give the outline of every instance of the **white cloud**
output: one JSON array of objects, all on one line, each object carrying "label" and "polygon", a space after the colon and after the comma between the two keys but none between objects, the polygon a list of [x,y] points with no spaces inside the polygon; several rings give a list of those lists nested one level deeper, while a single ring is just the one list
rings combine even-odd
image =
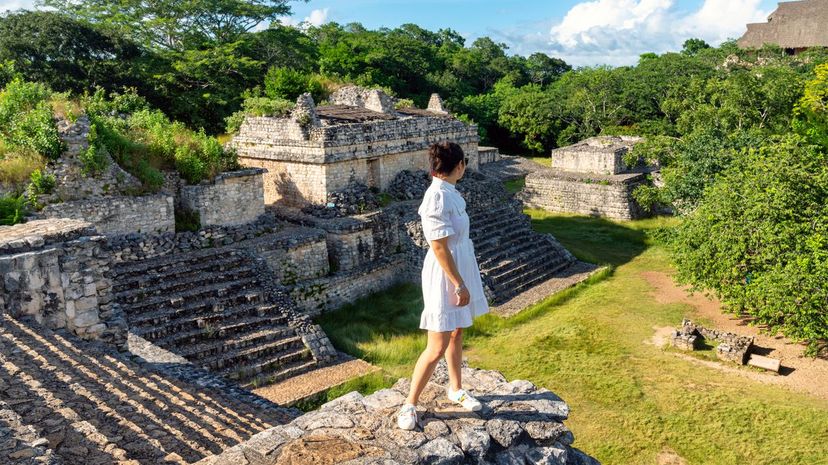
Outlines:
[{"label": "white cloud", "polygon": [[329,21],[328,20],[329,8],[313,9],[310,14],[300,21],[292,17],[283,17],[278,20],[282,25],[305,28],[311,25],[314,26],[319,26]]},{"label": "white cloud", "polygon": [[[647,52],[661,53],[681,49],[683,41],[692,37],[700,38],[715,46],[728,38],[740,36],[745,30],[746,23],[764,21],[769,12],[759,9],[760,0],[705,0],[697,10],[688,12],[679,10],[673,0],[596,0],[579,3],[570,9],[561,21],[550,28],[547,45],[538,50],[561,57],[573,65],[589,65],[600,64],[623,65],[636,63],[640,54]],[[523,36],[537,47],[537,37]]]}]

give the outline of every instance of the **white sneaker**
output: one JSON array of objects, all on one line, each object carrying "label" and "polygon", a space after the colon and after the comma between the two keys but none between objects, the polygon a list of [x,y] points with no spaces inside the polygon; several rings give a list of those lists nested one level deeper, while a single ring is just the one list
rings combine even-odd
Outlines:
[{"label": "white sneaker", "polygon": [[457,403],[460,403],[466,410],[473,411],[478,411],[482,409],[482,405],[477,399],[472,396],[462,388],[458,391],[454,391],[449,387],[447,387],[447,395],[449,399]]},{"label": "white sneaker", "polygon": [[406,430],[412,430],[416,427],[417,421],[417,417],[416,408],[413,404],[405,403],[401,408],[398,414],[397,421],[399,428]]}]

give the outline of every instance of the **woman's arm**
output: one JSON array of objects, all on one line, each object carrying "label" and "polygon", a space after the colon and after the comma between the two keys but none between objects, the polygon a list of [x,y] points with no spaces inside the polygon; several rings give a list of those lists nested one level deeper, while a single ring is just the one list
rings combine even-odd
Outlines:
[{"label": "woman's arm", "polygon": [[[430,241],[430,245],[438,262],[453,284],[457,287],[464,283],[462,278],[457,269],[454,261],[447,244],[449,236]],[[470,297],[468,290],[464,287],[461,291],[457,303],[458,306],[464,306],[469,303]]]}]

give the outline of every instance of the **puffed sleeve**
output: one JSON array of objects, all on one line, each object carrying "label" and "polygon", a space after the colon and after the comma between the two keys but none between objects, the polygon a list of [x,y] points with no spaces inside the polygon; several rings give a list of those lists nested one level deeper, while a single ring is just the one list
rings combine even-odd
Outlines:
[{"label": "puffed sleeve", "polygon": [[418,211],[422,220],[423,232],[426,239],[430,241],[446,237],[455,233],[450,218],[451,214],[450,201],[447,197],[446,193],[439,190],[435,190],[426,194]]}]

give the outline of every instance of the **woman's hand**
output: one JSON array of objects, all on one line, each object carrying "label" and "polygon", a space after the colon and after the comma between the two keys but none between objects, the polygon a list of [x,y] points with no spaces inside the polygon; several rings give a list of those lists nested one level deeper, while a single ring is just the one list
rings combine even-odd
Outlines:
[{"label": "woman's hand", "polygon": [[467,288],[463,287],[460,291],[459,295],[455,294],[456,298],[456,305],[460,306],[464,306],[469,304],[470,300],[470,294]]}]

